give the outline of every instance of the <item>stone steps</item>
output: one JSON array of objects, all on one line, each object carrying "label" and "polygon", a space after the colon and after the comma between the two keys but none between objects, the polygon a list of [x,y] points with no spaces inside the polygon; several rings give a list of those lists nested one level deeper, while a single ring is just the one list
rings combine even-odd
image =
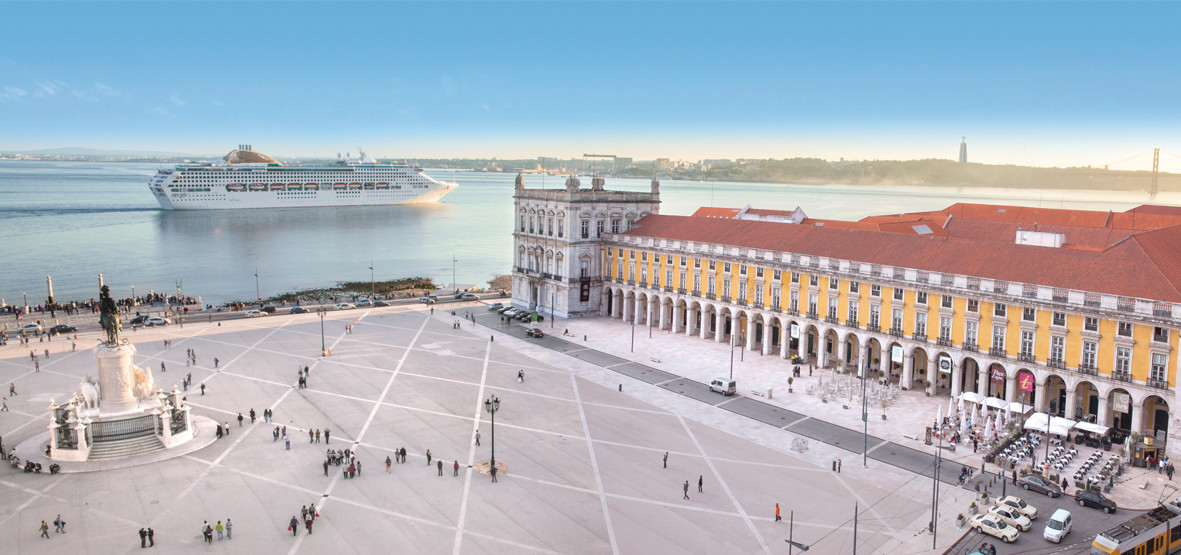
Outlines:
[{"label": "stone steps", "polygon": [[119,458],[162,450],[166,447],[161,442],[154,434],[142,437],[119,441],[94,443],[90,451],[88,460],[106,460]]}]

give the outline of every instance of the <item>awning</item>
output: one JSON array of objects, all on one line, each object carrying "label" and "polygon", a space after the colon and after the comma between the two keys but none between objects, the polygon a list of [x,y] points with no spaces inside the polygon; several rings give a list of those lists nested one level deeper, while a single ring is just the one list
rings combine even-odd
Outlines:
[{"label": "awning", "polygon": [[1033,411],[1033,406],[1029,404],[1024,404],[1017,402],[1013,402],[1009,404],[1008,409],[1013,412],[1023,414],[1028,413]]},{"label": "awning", "polygon": [[1086,432],[1102,435],[1108,433],[1109,427],[1087,422],[1079,422],[1075,425],[1075,429]]},{"label": "awning", "polygon": [[998,398],[992,397],[988,397],[983,400],[983,404],[991,408],[998,409],[1003,409],[1008,406],[1008,402]]},{"label": "awning", "polygon": [[1058,417],[1050,417],[1044,413],[1035,413],[1026,420],[1024,428],[1028,430],[1047,432],[1047,427],[1050,434],[1059,435],[1067,435],[1072,428],[1077,424],[1074,421]]}]

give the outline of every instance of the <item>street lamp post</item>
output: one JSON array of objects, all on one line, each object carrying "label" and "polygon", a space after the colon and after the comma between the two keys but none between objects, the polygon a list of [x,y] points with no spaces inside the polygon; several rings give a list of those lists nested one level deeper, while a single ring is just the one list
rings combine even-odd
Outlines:
[{"label": "street lamp post", "polygon": [[556,325],[555,320],[555,292],[551,290],[551,329],[554,329]]},{"label": "street lamp post", "polygon": [[24,298],[23,306],[22,307],[22,311],[27,314],[28,310],[27,293],[28,292],[22,292],[22,294]]},{"label": "street lamp post", "polygon": [[491,415],[491,462],[490,464],[491,468],[495,468],[496,464],[495,457],[495,413],[498,411],[500,402],[497,396],[492,396],[484,401],[485,410]]},{"label": "street lamp post", "polygon": [[131,284],[132,298],[132,306],[136,306],[138,304],[136,300],[135,293],[135,286]]},{"label": "street lamp post", "polygon": [[730,343],[730,366],[729,379],[733,380],[733,358],[734,350],[735,336],[731,332]]},{"label": "street lamp post", "polygon": [[258,266],[256,268],[254,275],[256,279],[256,296],[258,307],[261,310],[262,307],[259,283],[259,279]]},{"label": "street lamp post", "polygon": [[318,309],[321,325],[321,337],[322,343],[321,352],[321,356],[325,356],[326,352],[326,348],[324,330],[324,316],[325,310],[322,304]]},{"label": "street lamp post", "polygon": [[457,260],[453,251],[452,263],[453,261],[453,278],[452,285],[455,290],[458,291],[458,286],[456,282],[456,266]]},{"label": "street lamp post", "polygon": [[375,280],[374,267],[374,263],[372,260],[369,268],[371,271],[371,299],[376,299],[375,292]]}]

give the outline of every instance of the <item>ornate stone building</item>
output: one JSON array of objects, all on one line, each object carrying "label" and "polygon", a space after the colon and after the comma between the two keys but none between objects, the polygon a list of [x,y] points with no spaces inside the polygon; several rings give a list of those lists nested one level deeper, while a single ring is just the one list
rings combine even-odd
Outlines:
[{"label": "ornate stone building", "polygon": [[515,257],[512,302],[514,306],[539,312],[547,316],[576,317],[600,314],[604,253],[604,235],[628,232],[639,218],[659,212],[659,182],[653,179],[650,192],[607,191],[602,177],[594,177],[590,188],[583,188],[575,176],[568,177],[562,190],[526,189],[523,175],[517,175],[514,198],[517,217],[514,228]]}]

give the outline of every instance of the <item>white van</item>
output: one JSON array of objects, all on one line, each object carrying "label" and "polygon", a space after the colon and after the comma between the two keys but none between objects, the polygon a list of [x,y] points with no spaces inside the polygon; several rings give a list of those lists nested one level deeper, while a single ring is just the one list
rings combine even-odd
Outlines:
[{"label": "white van", "polygon": [[712,380],[709,387],[712,392],[718,392],[724,395],[733,395],[736,391],[736,382],[733,380],[719,377]]},{"label": "white van", "polygon": [[1072,524],[1072,516],[1070,512],[1064,509],[1058,509],[1052,515],[1046,524],[1043,534],[1044,539],[1051,541],[1058,544],[1066,534],[1071,530]]}]

